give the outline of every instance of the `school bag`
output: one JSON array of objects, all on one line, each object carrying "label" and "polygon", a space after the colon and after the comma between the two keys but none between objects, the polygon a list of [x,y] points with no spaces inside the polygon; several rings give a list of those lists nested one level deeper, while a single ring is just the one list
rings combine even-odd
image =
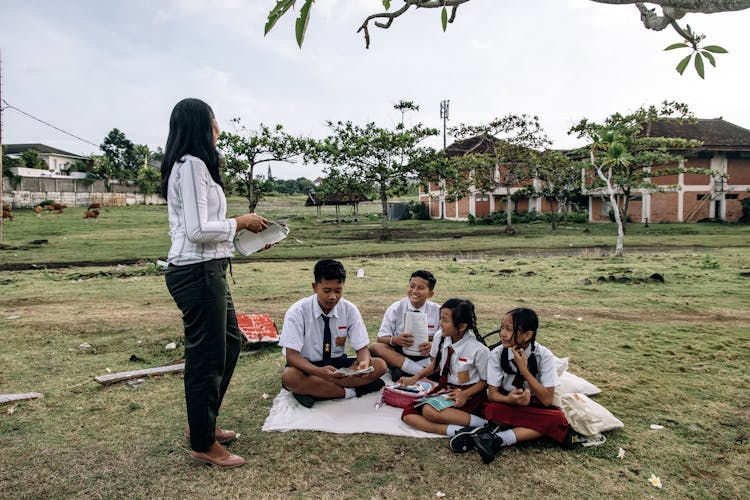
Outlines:
[{"label": "school bag", "polygon": [[568,393],[559,395],[559,405],[566,417],[571,428],[576,432],[588,438],[583,444],[587,446],[603,444],[606,439],[602,433],[615,429],[624,427],[624,424],[603,406],[581,393]]},{"label": "school bag", "polygon": [[405,408],[416,400],[425,396],[434,388],[435,383],[427,379],[420,379],[414,385],[408,386],[402,386],[398,384],[391,385],[387,385],[383,388],[382,395],[383,402],[388,405],[401,408]]}]

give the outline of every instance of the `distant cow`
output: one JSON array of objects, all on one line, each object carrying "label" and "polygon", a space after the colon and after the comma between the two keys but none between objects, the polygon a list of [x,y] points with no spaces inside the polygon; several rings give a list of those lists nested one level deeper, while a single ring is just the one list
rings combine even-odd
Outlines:
[{"label": "distant cow", "polygon": [[67,208],[67,205],[62,204],[58,203],[54,203],[46,205],[46,209],[51,212],[56,213],[62,213],[65,208]]},{"label": "distant cow", "polygon": [[99,212],[100,211],[93,209],[95,210],[87,210],[84,214],[83,218],[86,219],[94,219],[98,220]]},{"label": "distant cow", "polygon": [[2,212],[2,218],[4,219],[8,219],[12,221],[14,219],[11,211],[3,209]]},{"label": "distant cow", "polygon": [[88,206],[88,210],[99,209],[101,208],[101,204],[99,203],[92,203]]},{"label": "distant cow", "polygon": [[34,212],[36,212],[38,218],[40,216],[43,209],[42,208],[40,205],[38,205],[33,208]]},{"label": "distant cow", "polygon": [[53,210],[51,213],[54,215],[58,215],[63,214],[63,209],[56,209],[58,210]]}]

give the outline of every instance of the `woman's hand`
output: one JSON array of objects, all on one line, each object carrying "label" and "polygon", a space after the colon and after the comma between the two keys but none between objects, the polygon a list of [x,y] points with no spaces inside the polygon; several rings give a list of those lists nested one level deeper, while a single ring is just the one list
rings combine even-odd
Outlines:
[{"label": "woman's hand", "polygon": [[253,213],[248,213],[236,217],[237,225],[237,230],[245,229],[254,233],[258,233],[266,229],[268,226],[269,221],[260,215]]}]

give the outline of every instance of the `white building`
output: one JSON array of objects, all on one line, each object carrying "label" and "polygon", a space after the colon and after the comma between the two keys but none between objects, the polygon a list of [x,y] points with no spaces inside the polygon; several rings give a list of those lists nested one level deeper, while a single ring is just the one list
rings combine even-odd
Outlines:
[{"label": "white building", "polygon": [[7,156],[14,158],[20,158],[25,151],[33,150],[37,152],[39,158],[47,164],[48,170],[22,167],[15,167],[11,169],[12,172],[23,177],[86,178],[87,174],[84,172],[70,172],[69,170],[76,162],[87,162],[89,158],[41,144],[6,144],[5,148]]}]

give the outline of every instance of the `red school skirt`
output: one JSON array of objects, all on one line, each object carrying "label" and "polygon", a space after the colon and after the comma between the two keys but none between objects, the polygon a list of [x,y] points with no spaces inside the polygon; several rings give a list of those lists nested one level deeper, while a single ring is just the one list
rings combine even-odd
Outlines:
[{"label": "red school skirt", "polygon": [[522,427],[536,431],[562,444],[568,433],[569,425],[562,411],[556,407],[520,406],[494,402],[487,402],[484,408],[484,415],[491,423],[506,425],[512,427]]}]

